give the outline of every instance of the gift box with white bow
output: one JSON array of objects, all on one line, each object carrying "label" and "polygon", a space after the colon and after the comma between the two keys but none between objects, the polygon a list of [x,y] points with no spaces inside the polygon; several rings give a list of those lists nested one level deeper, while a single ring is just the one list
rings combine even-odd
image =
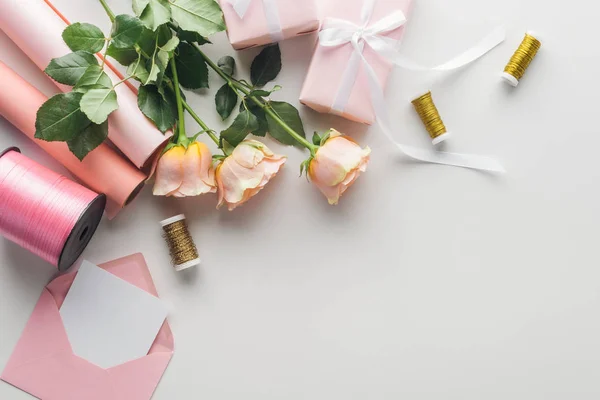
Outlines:
[{"label": "gift box with white bow", "polygon": [[392,68],[392,63],[377,52],[378,46],[383,45],[395,50],[404,32],[406,19],[410,12],[412,0],[334,0],[323,2],[321,11],[324,18],[319,40],[300,97],[301,102],[319,112],[336,114],[353,121],[372,125],[375,119],[370,93],[368,70],[362,67],[361,56],[367,61],[378,80],[381,87],[385,87]]},{"label": "gift box with white bow", "polygon": [[319,29],[320,22],[317,9],[316,0],[219,0],[224,14],[229,39],[233,47],[237,50],[279,42],[286,39],[305,34],[313,33]]}]

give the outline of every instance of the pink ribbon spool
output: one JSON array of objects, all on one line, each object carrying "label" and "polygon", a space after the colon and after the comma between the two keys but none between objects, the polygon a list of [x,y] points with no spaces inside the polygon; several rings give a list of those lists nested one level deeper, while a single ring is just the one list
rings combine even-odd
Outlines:
[{"label": "pink ribbon spool", "polygon": [[106,202],[105,194],[100,195],[44,167],[21,154],[19,149],[12,147],[0,153],[0,234],[55,266],[61,271],[67,270],[79,257],[90,241],[100,222]]}]

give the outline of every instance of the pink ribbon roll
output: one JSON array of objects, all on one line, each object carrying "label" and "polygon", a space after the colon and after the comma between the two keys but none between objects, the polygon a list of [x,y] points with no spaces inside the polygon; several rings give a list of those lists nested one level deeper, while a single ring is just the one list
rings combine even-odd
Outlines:
[{"label": "pink ribbon roll", "polygon": [[36,114],[39,108],[48,98],[0,61],[0,114],[70,171],[75,176],[88,187],[99,193],[104,193],[108,197],[107,212],[110,219],[134,198],[143,187],[146,177],[143,173],[105,144],[101,145],[89,154],[83,161],[79,161],[70,151],[66,143],[62,142],[50,142],[34,139]]},{"label": "pink ribbon roll", "polygon": [[23,155],[14,147],[0,153],[0,234],[55,266],[61,271],[68,269],[79,257],[91,239],[101,219],[107,197],[98,194],[40,165]]}]

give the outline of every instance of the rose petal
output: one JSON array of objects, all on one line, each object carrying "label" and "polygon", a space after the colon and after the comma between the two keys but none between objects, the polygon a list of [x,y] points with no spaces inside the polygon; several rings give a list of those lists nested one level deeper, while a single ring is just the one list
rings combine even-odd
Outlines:
[{"label": "rose petal", "polygon": [[238,147],[236,147],[232,154],[232,156],[237,163],[244,167],[249,169],[253,168],[259,164],[263,160],[265,156],[263,152],[255,147],[250,145],[243,141]]},{"label": "rose petal", "polygon": [[261,170],[246,168],[236,162],[232,157],[228,157],[223,163],[220,169],[220,181],[222,182],[224,198],[227,203],[235,203],[239,202],[243,199],[245,191],[249,188],[256,188],[260,183],[264,175]]},{"label": "rose petal", "polygon": [[214,183],[209,180],[209,172],[212,162],[212,155],[206,145],[202,143],[197,142],[190,145],[188,148],[183,161],[183,165],[184,177],[178,192],[185,196],[196,196],[207,193],[213,193],[217,191]]},{"label": "rose petal", "polygon": [[287,161],[286,157],[273,154],[268,148],[258,141],[247,140],[243,142],[236,148],[231,156],[224,160],[217,170],[216,180],[219,187],[219,206],[226,203],[230,211],[243,204],[258,193],[277,173],[285,163]]},{"label": "rose petal", "polygon": [[175,191],[182,185],[184,173],[183,172],[182,164],[185,153],[185,149],[180,146],[175,146],[164,154],[163,154],[158,163],[157,167],[155,184],[153,190],[153,194],[157,196],[166,196]]}]

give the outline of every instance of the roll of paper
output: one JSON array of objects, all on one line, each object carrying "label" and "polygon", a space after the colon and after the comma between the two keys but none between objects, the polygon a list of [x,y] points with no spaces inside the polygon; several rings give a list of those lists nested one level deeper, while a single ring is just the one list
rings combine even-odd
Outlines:
[{"label": "roll of paper", "polygon": [[107,145],[103,144],[88,154],[86,158],[81,162],[70,152],[66,143],[62,142],[50,142],[34,139],[36,114],[39,108],[48,98],[0,61],[0,114],[54,158],[63,165],[75,176],[88,187],[98,193],[105,193],[109,201],[107,205],[107,213],[110,219],[136,196],[143,186],[146,176],[133,165],[119,155]]},{"label": "roll of paper", "polygon": [[[62,40],[62,32],[68,25],[50,5],[43,0],[30,0],[8,1],[1,0],[0,5],[0,27],[41,70],[45,69],[51,60],[65,55],[72,52]],[[136,94],[126,85],[119,85],[116,89],[120,108],[109,116],[109,138],[138,168],[142,168],[150,164],[154,154],[168,141],[168,136],[163,135],[143,114],[138,108]],[[111,68],[105,68],[106,72],[115,83],[120,80]],[[72,91],[71,87],[55,83],[64,92]]]}]

